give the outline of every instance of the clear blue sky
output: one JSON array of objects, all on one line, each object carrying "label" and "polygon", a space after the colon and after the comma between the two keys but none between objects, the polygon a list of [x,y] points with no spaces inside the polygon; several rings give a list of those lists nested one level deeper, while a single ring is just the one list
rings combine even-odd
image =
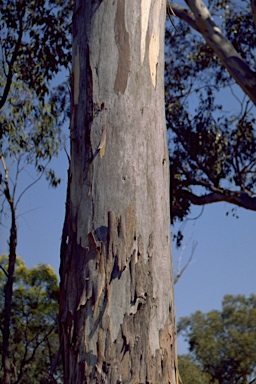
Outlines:
[{"label": "clear blue sky", "polygon": [[[214,309],[220,309],[222,299],[225,294],[240,294],[249,295],[256,292],[256,247],[255,243],[256,213],[241,209],[237,209],[238,219],[226,215],[226,211],[231,211],[232,207],[224,202],[205,207],[203,214],[197,221],[188,221],[185,230],[185,241],[192,237],[183,255],[182,262],[185,263],[190,254],[194,240],[198,243],[192,262],[175,287],[175,294],[177,319],[182,316],[187,316],[198,309],[204,312]],[[59,252],[64,213],[66,186],[67,160],[64,153],[53,163],[57,173],[63,181],[57,190],[50,189],[45,181],[41,181],[26,193],[19,206],[18,233],[18,253],[25,261],[29,267],[42,263],[51,264],[58,274],[59,262]],[[8,252],[7,240],[10,229],[0,226],[0,254]],[[173,248],[174,271],[177,271],[177,263],[180,250]],[[184,353],[186,349],[184,342],[179,340],[179,353]],[[190,217],[196,217],[200,212],[201,208],[195,208]],[[232,100],[228,108],[235,108]],[[225,96],[225,101],[229,100]]]}]

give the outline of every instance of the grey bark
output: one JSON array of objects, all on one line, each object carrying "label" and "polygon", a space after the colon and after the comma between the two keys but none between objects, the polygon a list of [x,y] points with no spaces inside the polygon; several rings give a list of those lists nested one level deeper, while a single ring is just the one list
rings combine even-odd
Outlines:
[{"label": "grey bark", "polygon": [[61,252],[60,321],[60,331],[63,342],[65,383],[162,383],[177,383],[176,343],[169,210],[169,171],[166,141],[164,106],[164,53],[165,1],[148,0],[134,1],[126,0],[82,1],[76,0],[73,23],[73,78],[71,132],[71,159],[66,218],[64,223]]},{"label": "grey bark", "polygon": [[[214,51],[221,61],[224,67],[229,71],[230,75],[234,78],[237,83],[256,105],[256,72],[252,71],[247,63],[242,58],[227,38],[223,34],[214,21],[210,13],[202,0],[185,0],[190,9],[188,10],[172,3],[171,6],[177,16],[189,24],[193,28],[202,34],[208,44]],[[251,1],[253,14],[255,9],[254,0]]]},{"label": "grey bark", "polygon": [[173,3],[170,4],[170,5],[175,15],[176,16],[187,23],[188,24],[195,30],[200,33],[200,31],[196,23],[196,21],[193,13],[191,10],[177,4]]}]

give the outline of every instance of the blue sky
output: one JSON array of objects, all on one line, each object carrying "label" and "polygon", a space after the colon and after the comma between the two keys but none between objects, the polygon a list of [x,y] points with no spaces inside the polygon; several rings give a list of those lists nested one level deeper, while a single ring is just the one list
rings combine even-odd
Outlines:
[{"label": "blue sky", "polygon": [[[226,217],[226,211],[231,210],[232,206],[225,203],[220,203],[205,207],[203,215],[194,223],[191,222],[187,224],[186,230],[188,238],[192,234],[192,240],[197,241],[198,244],[191,263],[184,273],[179,282],[175,286],[175,293],[177,318],[190,315],[193,311],[200,310],[203,312],[207,312],[213,309],[221,309],[221,303],[222,299],[225,294],[243,294],[247,296],[255,292],[256,252],[255,241],[256,213],[240,209],[236,210],[240,219],[236,219],[230,216]],[[179,342],[179,353],[185,353],[185,343],[180,339]],[[173,246],[174,262],[174,269],[176,266],[179,253]],[[190,255],[192,244],[186,248],[184,255],[184,259]]]}]

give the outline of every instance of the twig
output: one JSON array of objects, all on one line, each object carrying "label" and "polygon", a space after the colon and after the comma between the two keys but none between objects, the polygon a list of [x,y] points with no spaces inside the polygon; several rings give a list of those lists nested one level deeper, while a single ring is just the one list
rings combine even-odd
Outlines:
[{"label": "twig", "polygon": [[[174,280],[174,284],[176,284],[179,280],[191,262],[196,248],[198,243],[196,242],[197,243],[193,243],[191,254],[189,259],[185,265],[180,272],[178,271],[177,275]],[[179,265],[178,270],[180,267],[180,265],[182,254],[181,255],[179,258]]]},{"label": "twig", "polygon": [[2,270],[8,279],[9,274],[8,276],[8,272],[4,269],[6,268],[3,268],[0,264],[0,269],[2,269]]},{"label": "twig", "polygon": [[173,10],[171,6],[169,0],[167,3],[167,13],[171,22],[171,23],[177,32],[179,32],[174,23],[173,24],[172,16],[175,16],[176,18],[176,15]]},{"label": "twig", "polygon": [[53,375],[56,369],[58,362],[63,350],[63,334],[62,336],[59,348],[54,359],[54,360],[51,365],[49,375],[49,381],[53,379]]}]

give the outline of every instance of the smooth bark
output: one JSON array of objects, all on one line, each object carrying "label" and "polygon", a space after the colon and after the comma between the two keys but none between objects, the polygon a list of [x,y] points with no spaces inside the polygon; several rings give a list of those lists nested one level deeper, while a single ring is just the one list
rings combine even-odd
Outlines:
[{"label": "smooth bark", "polygon": [[[227,38],[223,34],[219,28],[215,23],[209,11],[202,0],[185,0],[190,10],[181,7],[175,4],[171,3],[172,8],[178,17],[188,23],[193,28],[202,34],[208,44],[214,51],[221,61],[224,67],[229,71],[230,75],[234,78],[237,83],[256,105],[256,72],[252,71],[247,63],[242,58]],[[251,1],[253,14],[254,14],[255,8],[254,1]]]},{"label": "smooth bark", "polygon": [[169,207],[169,171],[166,141],[164,105],[164,35],[166,2],[153,0],[130,1],[126,0],[82,1],[76,0],[73,22],[73,83],[71,116],[71,161],[65,220],[61,247],[60,330],[63,346],[65,383],[144,383],[177,383],[178,378],[176,355],[176,345]]},{"label": "smooth bark", "polygon": [[195,18],[193,13],[191,10],[177,4],[173,3],[170,4],[170,5],[173,10],[174,14],[180,19],[184,21],[188,24],[195,30],[200,33],[198,26],[197,26]]}]

